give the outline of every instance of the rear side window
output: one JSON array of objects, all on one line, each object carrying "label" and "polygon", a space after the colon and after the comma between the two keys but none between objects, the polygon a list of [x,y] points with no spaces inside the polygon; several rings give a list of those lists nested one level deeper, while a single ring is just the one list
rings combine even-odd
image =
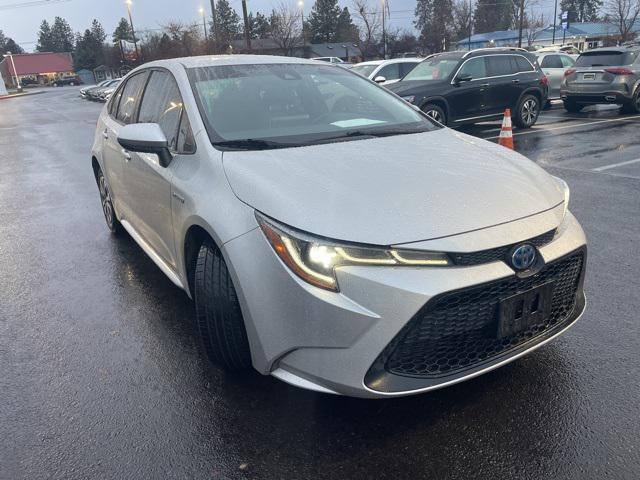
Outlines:
[{"label": "rear side window", "polygon": [[495,56],[491,56],[487,57],[488,67],[489,76],[503,76],[510,75],[516,73],[515,67],[511,61],[512,56],[508,55],[499,55]]},{"label": "rear side window", "polygon": [[515,61],[517,67],[517,71],[520,72],[529,72],[534,71],[534,68],[530,62],[524,57],[520,55],[517,55],[512,57]]},{"label": "rear side window", "polygon": [[470,75],[472,80],[474,79],[483,78],[487,77],[487,70],[485,61],[485,57],[477,57],[469,60],[464,63],[457,75],[459,76],[464,75]]},{"label": "rear side window", "polygon": [[[157,123],[165,134],[171,151],[182,153],[179,143],[179,132],[182,119],[187,117],[183,113],[183,102],[177,85],[172,75],[165,71],[157,70],[152,72],[141,102],[138,123]],[[188,119],[185,128],[189,129]]]},{"label": "rear side window", "polygon": [[581,67],[616,66],[623,65],[627,65],[629,60],[630,55],[628,53],[615,51],[601,51],[597,52],[586,52],[580,55],[574,66]]},{"label": "rear side window", "polygon": [[546,55],[542,61],[541,66],[543,68],[559,68],[557,69],[563,68],[562,60],[561,60],[560,56],[556,55]]},{"label": "rear side window", "polygon": [[146,72],[135,75],[128,79],[122,91],[122,94],[120,99],[116,119],[125,124],[129,124],[134,122],[134,118],[135,109],[147,76]]},{"label": "rear side window", "polygon": [[400,64],[401,73],[401,77],[403,77],[408,73],[412,71],[418,64],[417,62],[405,62]]}]

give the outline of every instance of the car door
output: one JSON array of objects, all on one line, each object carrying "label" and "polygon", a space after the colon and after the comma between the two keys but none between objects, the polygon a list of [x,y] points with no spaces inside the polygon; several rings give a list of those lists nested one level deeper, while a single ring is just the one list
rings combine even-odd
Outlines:
[{"label": "car door", "polygon": [[565,69],[563,65],[562,57],[566,57],[571,60],[569,56],[557,54],[547,54],[542,60],[540,64],[543,72],[547,77],[548,81],[548,91],[549,89],[548,98],[553,99],[560,98],[560,88],[564,75]]},{"label": "car door", "polygon": [[[488,89],[489,85],[487,77],[486,56],[481,56],[466,60],[459,69],[452,81],[452,87],[446,96],[450,109],[449,121],[461,121],[483,116],[486,114]],[[456,78],[467,75],[471,78],[462,82],[457,82]]]},{"label": "car door", "polygon": [[146,79],[147,73],[141,72],[128,78],[124,84],[116,91],[111,101],[108,105],[109,115],[105,117],[105,125],[102,133],[103,139],[103,160],[107,181],[112,194],[112,200],[117,213],[125,220],[130,216],[128,196],[124,180],[125,176],[123,168],[125,161],[125,156],[122,148],[118,142],[117,137],[122,126],[132,122],[137,99]]},{"label": "car door", "polygon": [[514,109],[522,90],[521,81],[517,73],[517,65],[512,55],[505,55],[492,55],[487,57],[487,63],[490,87],[489,87],[487,112],[494,114],[501,114],[508,108]]},{"label": "car door", "polygon": [[176,268],[176,259],[171,211],[172,194],[171,181],[178,155],[182,153],[179,147],[179,135],[180,125],[183,118],[183,101],[174,77],[169,71],[162,69],[153,69],[150,74],[140,102],[137,117],[137,123],[157,123],[167,138],[169,149],[174,157],[171,163],[166,167],[161,166],[157,155],[153,154],[128,152],[129,157],[124,166],[124,180],[136,231],[153,250],[171,267]]}]

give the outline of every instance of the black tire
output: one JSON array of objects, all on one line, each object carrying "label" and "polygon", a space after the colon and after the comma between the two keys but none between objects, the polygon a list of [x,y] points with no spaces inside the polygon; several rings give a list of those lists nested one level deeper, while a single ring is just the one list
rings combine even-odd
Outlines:
[{"label": "black tire", "polygon": [[535,124],[538,118],[540,111],[540,100],[535,95],[525,94],[520,100],[517,106],[512,119],[515,125],[520,128],[529,128]]},{"label": "black tire", "polygon": [[122,226],[118,220],[113,206],[111,193],[105,178],[101,170],[98,170],[97,175],[97,180],[103,212],[105,219],[105,221],[110,231],[114,234],[119,234],[122,230]]},{"label": "black tire", "polygon": [[251,365],[251,359],[250,350],[243,318],[235,289],[230,275],[220,251],[213,244],[205,243],[200,248],[196,262],[194,284],[194,295],[196,310],[197,328],[202,345],[209,359],[214,363],[229,371],[238,371],[248,369]]},{"label": "black tire", "polygon": [[584,107],[570,100],[564,100],[563,102],[565,110],[570,113],[579,113],[583,108]]},{"label": "black tire", "polygon": [[552,106],[552,104],[550,100],[547,100],[544,105],[543,108],[543,110],[550,110]]},{"label": "black tire", "polygon": [[447,126],[447,119],[446,114],[443,108],[438,105],[430,103],[426,103],[421,109],[425,114],[434,120],[443,125]]},{"label": "black tire", "polygon": [[621,109],[621,113],[630,114],[636,114],[640,113],[640,86],[636,91],[636,92],[631,103],[623,105]]}]

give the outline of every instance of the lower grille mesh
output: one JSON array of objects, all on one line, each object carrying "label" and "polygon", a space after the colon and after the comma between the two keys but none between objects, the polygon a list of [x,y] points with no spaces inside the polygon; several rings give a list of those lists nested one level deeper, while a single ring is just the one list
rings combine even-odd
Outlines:
[{"label": "lower grille mesh", "polygon": [[[447,294],[433,300],[423,307],[387,347],[378,360],[385,362],[385,368],[388,372],[399,375],[423,378],[430,378],[450,375],[474,366],[506,352],[563,323],[570,315],[574,307],[584,261],[584,253],[578,252],[562,260],[548,265],[539,273],[528,278],[511,278]],[[554,286],[550,316],[526,330],[502,339],[497,339],[498,317],[498,306],[500,300],[544,284],[554,281]]]}]

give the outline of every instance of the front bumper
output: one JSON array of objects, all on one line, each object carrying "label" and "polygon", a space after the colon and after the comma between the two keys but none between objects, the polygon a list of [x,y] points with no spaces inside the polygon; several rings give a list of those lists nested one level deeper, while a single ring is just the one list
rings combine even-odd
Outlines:
[{"label": "front bumper", "polygon": [[[576,293],[576,302],[569,318],[556,328],[551,328],[515,348],[451,375],[425,379],[391,374],[385,368],[380,356],[409,323],[430,301],[447,293],[515,277],[515,272],[502,261],[464,267],[428,268],[388,267],[350,267],[337,270],[340,293],[330,292],[308,285],[289,272],[274,253],[258,228],[225,244],[224,248],[241,304],[251,348],[254,367],[263,374],[271,374],[291,384],[318,391],[370,398],[413,394],[439,388],[471,378],[509,362],[540,346],[564,331],[575,322],[585,308],[581,281]],[[549,264],[585,247],[586,241],[582,229],[569,212],[551,242],[538,249],[545,263]],[[512,241],[500,242],[500,236],[491,240],[490,232],[505,234],[505,226],[488,229],[481,240],[470,245],[497,246]],[[478,232],[442,239],[442,246],[462,245],[477,238]],[[538,234],[546,231],[545,221],[540,221]],[[437,241],[424,242],[436,251]],[[474,251],[460,247],[457,251]],[[536,220],[527,219],[531,225]]]}]

